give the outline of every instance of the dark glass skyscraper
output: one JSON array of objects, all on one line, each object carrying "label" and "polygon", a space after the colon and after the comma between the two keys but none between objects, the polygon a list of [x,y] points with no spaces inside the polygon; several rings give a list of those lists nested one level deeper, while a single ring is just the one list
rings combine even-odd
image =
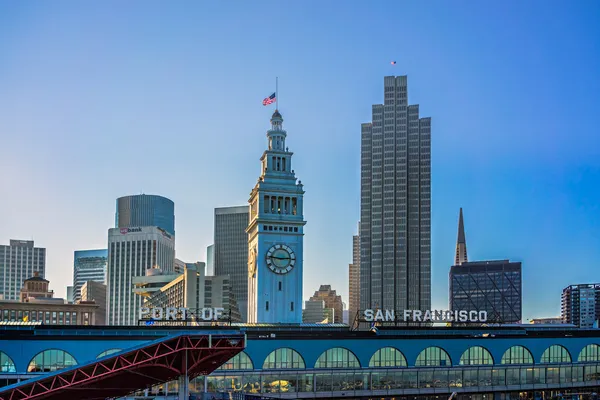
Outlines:
[{"label": "dark glass skyscraper", "polygon": [[384,78],[384,103],[372,105],[372,122],[362,124],[361,155],[360,274],[360,310],[375,308],[394,310],[429,310],[431,305],[431,241],[431,118],[419,118],[419,105],[408,105],[407,76],[389,76]]},{"label": "dark glass skyscraper", "polygon": [[450,272],[450,310],[464,310],[487,311],[488,322],[507,323],[515,323],[522,320],[522,280],[521,263],[506,260],[490,261],[464,262],[460,265],[452,266]]},{"label": "dark glass skyscraper", "polygon": [[164,230],[173,235],[175,234],[174,225],[175,227],[174,202],[162,196],[142,194],[122,197],[117,199],[116,216],[115,228],[121,228],[134,227],[155,226]]}]

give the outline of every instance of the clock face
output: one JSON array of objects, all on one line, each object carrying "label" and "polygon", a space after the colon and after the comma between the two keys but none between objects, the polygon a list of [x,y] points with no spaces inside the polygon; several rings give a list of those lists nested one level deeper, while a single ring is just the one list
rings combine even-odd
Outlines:
[{"label": "clock face", "polygon": [[256,249],[252,249],[249,255],[248,266],[249,276],[254,277],[256,273],[257,266],[256,257]]},{"label": "clock face", "polygon": [[273,272],[277,274],[285,274],[289,272],[294,268],[296,260],[296,256],[292,249],[288,246],[282,244],[278,244],[273,246],[267,251],[266,258],[266,263],[269,269]]}]

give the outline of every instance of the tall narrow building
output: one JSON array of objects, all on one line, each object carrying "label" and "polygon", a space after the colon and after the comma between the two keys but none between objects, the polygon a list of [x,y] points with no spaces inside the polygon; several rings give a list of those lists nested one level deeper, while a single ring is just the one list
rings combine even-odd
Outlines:
[{"label": "tall narrow building", "polygon": [[[360,306],[359,300],[360,290],[360,242],[359,235],[353,235],[353,251],[352,262],[349,266],[349,305],[348,312],[350,321],[354,321]],[[360,233],[360,222],[358,225],[358,230]]]},{"label": "tall narrow building", "polygon": [[100,249],[98,250],[83,250],[75,251],[74,256],[73,301],[76,302],[82,300],[81,293],[82,286],[87,282],[90,281],[98,282],[102,284],[106,284],[107,267],[108,259],[108,249]]},{"label": "tall narrow building", "polygon": [[224,207],[215,209],[214,223],[214,243],[213,247],[214,257],[214,276],[229,276],[230,285],[239,307],[241,311],[243,323],[247,321],[248,287],[247,269],[248,251],[248,235],[246,231],[249,219],[249,205],[244,206]]},{"label": "tall narrow building", "polygon": [[303,228],[306,223],[303,217],[303,185],[296,177],[292,165],[292,154],[286,146],[287,132],[282,128],[283,118],[277,109],[271,117],[271,129],[267,130],[268,146],[261,158],[261,174],[249,197],[250,211],[250,221],[247,228],[248,240],[248,322],[271,323],[302,323],[303,251]]},{"label": "tall narrow building", "polygon": [[464,228],[463,215],[463,211],[461,207],[460,209],[458,228],[457,243],[456,247],[455,260],[454,265],[461,265],[465,262],[468,262],[468,257],[467,253],[466,240]]},{"label": "tall narrow building", "polygon": [[408,105],[407,76],[389,76],[384,78],[384,104],[372,105],[372,122],[362,124],[361,155],[361,208],[360,241],[361,245],[360,264],[360,309],[376,308],[400,310],[404,309],[429,310],[431,305],[431,152],[431,118],[419,118],[419,105]]}]

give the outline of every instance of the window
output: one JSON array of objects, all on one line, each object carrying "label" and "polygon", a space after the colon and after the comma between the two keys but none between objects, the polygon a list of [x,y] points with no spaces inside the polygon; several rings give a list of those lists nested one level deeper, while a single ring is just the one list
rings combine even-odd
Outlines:
[{"label": "window", "polygon": [[97,356],[97,359],[122,351],[122,349],[116,348],[112,348],[114,349],[109,349],[101,353]]},{"label": "window", "polygon": [[302,369],[306,368],[305,363],[301,355],[296,351],[290,348],[279,348],[269,354],[265,360],[263,364],[263,369]]},{"label": "window", "polygon": [[512,346],[505,352],[501,360],[501,364],[534,364],[533,358],[530,351],[526,348],[522,346]]},{"label": "window", "polygon": [[422,351],[418,356],[416,361],[415,366],[427,367],[428,366],[452,366],[451,361],[449,356],[446,351],[438,347],[428,347]]},{"label": "window", "polygon": [[291,310],[293,313],[294,309],[294,302],[291,302]]},{"label": "window", "polygon": [[266,311],[270,310],[269,309],[269,301],[266,301]]},{"label": "window", "polygon": [[596,344],[589,344],[580,351],[578,358],[578,362],[589,362],[600,361],[600,346]]},{"label": "window", "polygon": [[16,368],[14,363],[12,359],[5,353],[1,351],[0,352],[0,372],[5,373],[16,373]]},{"label": "window", "polygon": [[240,352],[220,367],[219,366],[218,370],[250,370],[254,369],[253,363],[248,355],[244,352]]},{"label": "window", "polygon": [[360,364],[358,360],[354,354],[350,351],[344,348],[333,348],[327,350],[320,355],[315,364],[315,368],[360,368]]},{"label": "window", "polygon": [[373,355],[370,360],[369,364],[369,368],[397,367],[406,367],[407,365],[406,358],[400,351],[395,348],[391,347],[385,347],[378,350]]},{"label": "window", "polygon": [[278,287],[279,291],[282,291],[282,283],[280,280],[278,283]]},{"label": "window", "polygon": [[552,345],[543,352],[541,359],[541,363],[545,364],[548,363],[559,363],[566,362],[571,363],[571,357],[567,349],[560,345]]},{"label": "window", "polygon": [[462,365],[491,365],[494,363],[491,355],[488,350],[480,346],[474,346],[467,349],[461,356],[459,364]]},{"label": "window", "polygon": [[30,372],[51,372],[77,365],[76,360],[68,353],[62,350],[53,349],[51,350],[46,350],[37,354],[29,363],[27,371]]}]

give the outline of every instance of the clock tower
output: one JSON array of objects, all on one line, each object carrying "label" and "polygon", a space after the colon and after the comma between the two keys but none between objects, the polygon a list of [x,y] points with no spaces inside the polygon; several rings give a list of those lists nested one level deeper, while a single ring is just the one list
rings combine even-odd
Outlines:
[{"label": "clock tower", "polygon": [[250,196],[250,217],[247,229],[248,237],[248,323],[302,323],[303,256],[303,228],[306,223],[303,217],[303,185],[298,181],[292,168],[292,154],[285,145],[287,133],[282,126],[283,118],[277,109],[271,117],[271,128],[267,132],[268,146],[261,158],[261,174]]}]

